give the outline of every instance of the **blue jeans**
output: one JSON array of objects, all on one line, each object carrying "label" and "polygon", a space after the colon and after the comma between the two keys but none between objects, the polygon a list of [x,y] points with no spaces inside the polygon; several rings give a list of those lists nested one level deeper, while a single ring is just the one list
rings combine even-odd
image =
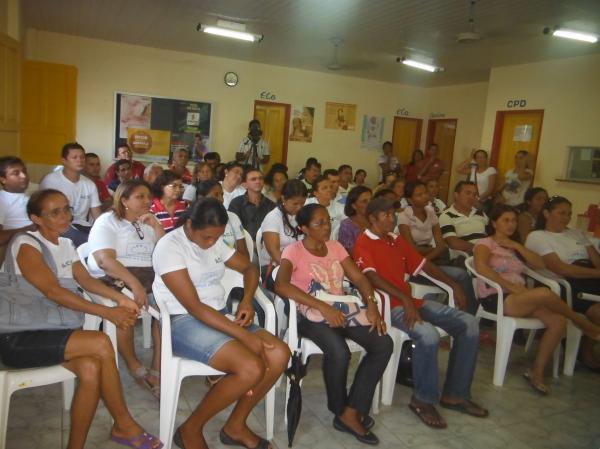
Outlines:
[{"label": "blue jeans", "polygon": [[412,360],[412,366],[414,385],[414,390],[413,394],[416,399],[429,404],[437,404],[440,399],[438,373],[438,350],[439,336],[436,326],[446,331],[454,340],[450,354],[443,394],[453,398],[470,399],[470,389],[473,378],[479,345],[479,328],[478,323],[474,316],[461,311],[433,301],[425,301],[424,306],[418,310],[423,321],[414,325],[412,329],[408,328],[403,321],[404,313],[404,307],[395,307],[391,312],[391,319],[392,325],[408,334],[415,345]]}]

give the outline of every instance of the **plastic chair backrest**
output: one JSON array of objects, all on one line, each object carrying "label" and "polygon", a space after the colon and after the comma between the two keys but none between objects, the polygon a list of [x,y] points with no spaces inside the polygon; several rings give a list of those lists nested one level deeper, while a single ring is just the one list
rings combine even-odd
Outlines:
[{"label": "plastic chair backrest", "polygon": [[154,298],[160,313],[161,331],[161,364],[165,365],[171,363],[173,358],[171,336],[171,325],[170,316],[164,303],[158,295],[154,294]]},{"label": "plastic chair backrest", "polygon": [[262,239],[262,233],[263,235],[262,226],[257,232],[255,242],[256,247],[256,251],[258,258],[259,266],[263,266],[268,264],[270,262],[266,260],[263,260],[264,256],[263,252],[265,251]]},{"label": "plastic chair backrest", "polygon": [[251,261],[255,260],[254,259],[254,242],[251,236],[248,231],[244,228],[244,235],[246,244],[250,258]]},{"label": "plastic chair backrest", "polygon": [[[474,259],[472,255],[465,260],[465,266],[468,272],[473,276],[483,281],[490,286],[497,290],[498,298],[498,305],[496,314],[499,318],[503,316],[503,306],[504,294],[502,288],[499,284],[480,274],[475,270],[474,265]],[[475,288],[476,297],[478,297],[476,285]]]}]

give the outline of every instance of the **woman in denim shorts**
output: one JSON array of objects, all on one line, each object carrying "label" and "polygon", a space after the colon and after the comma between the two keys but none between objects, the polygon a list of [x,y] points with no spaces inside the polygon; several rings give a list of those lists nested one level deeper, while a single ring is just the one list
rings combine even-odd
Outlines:
[{"label": "woman in denim shorts", "polygon": [[[173,353],[179,356],[199,361],[227,374],[206,395],[194,411],[175,433],[174,440],[180,448],[206,447],[203,430],[209,419],[232,403],[237,403],[220,433],[220,439],[225,444],[254,448],[268,449],[271,445],[252,431],[245,423],[249,413],[270,389],[286,367],[290,356],[287,346],[271,334],[253,324],[254,313],[252,301],[258,282],[258,271],[247,258],[225,244],[221,238],[228,220],[227,212],[221,203],[213,197],[199,200],[190,207],[180,221],[180,226],[159,241],[153,255],[153,264],[156,275],[153,287],[155,298],[160,299],[171,316]],[[244,295],[235,316],[229,316],[221,280],[226,267],[242,273],[244,278]]]},{"label": "woman in denim shorts", "polygon": [[[130,447],[140,447],[158,449],[164,445],[157,438],[147,433],[130,415],[125,402],[111,342],[103,332],[74,329],[52,329],[37,329],[0,334],[0,355],[4,364],[16,368],[31,368],[61,364],[67,369],[75,373],[78,379],[78,385],[71,408],[71,421],[68,448],[83,448],[100,398],[102,398],[114,421],[111,432],[111,440]],[[27,212],[38,231],[16,235],[11,243],[10,252],[6,257],[16,260],[16,273],[20,274],[50,300],[65,308],[98,316],[110,320],[119,328],[126,329],[136,324],[139,308],[133,301],[90,276],[80,261],[71,241],[59,236],[68,230],[72,220],[72,209],[64,194],[56,190],[48,189],[34,192],[27,205]],[[58,278],[73,278],[86,290],[115,301],[117,307],[106,307],[86,300],[60,285]],[[52,255],[58,272],[54,273],[44,260],[40,243],[45,245]]]}]

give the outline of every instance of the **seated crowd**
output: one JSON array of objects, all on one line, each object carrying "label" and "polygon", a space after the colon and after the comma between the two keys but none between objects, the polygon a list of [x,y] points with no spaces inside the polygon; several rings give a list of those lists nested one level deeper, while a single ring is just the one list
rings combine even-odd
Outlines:
[{"label": "seated crowd", "polygon": [[[156,449],[163,446],[159,439],[143,430],[128,413],[111,343],[100,331],[81,330],[83,314],[97,315],[116,324],[118,349],[132,378],[150,393],[160,399],[161,339],[159,321],[152,320],[153,354],[148,368],[136,356],[133,329],[140,311],[161,302],[171,316],[173,354],[206,364],[226,374],[209,380],[212,387],[175,433],[174,441],[180,448],[207,447],[203,428],[215,414],[236,403],[218,436],[224,444],[266,449],[272,446],[247,426],[248,415],[287,368],[291,353],[286,344],[256,324],[265,321],[253,298],[258,288],[298,304],[298,335],[312,340],[322,351],[327,406],[333,415],[333,427],[367,444],[378,444],[369,412],[375,391],[395,348],[375,297],[389,298],[391,311],[387,324],[406,333],[413,342],[412,366],[414,385],[409,407],[427,426],[438,428],[449,426],[437,406],[483,419],[490,413],[470,397],[480,342],[477,308],[497,313],[499,292],[483,282],[474,285],[463,261],[473,256],[475,271],[500,285],[504,296],[503,311],[506,316],[538,318],[546,326],[531,368],[523,375],[530,386],[541,395],[550,393],[544,379],[546,366],[565,333],[567,319],[584,332],[580,358],[591,369],[600,369],[600,361],[594,357],[594,343],[600,339],[600,304],[581,297],[581,293],[600,294],[600,254],[583,233],[568,227],[572,212],[569,200],[533,186],[527,152],[519,151],[503,185],[497,185],[497,174],[484,150],[477,150],[456,169],[468,178],[456,184],[450,206],[439,199],[439,179],[445,168],[434,143],[425,153],[416,149],[409,164],[401,167],[388,141],[379,160],[379,183],[374,190],[366,185],[367,171],[345,164],[323,171],[319,160],[310,157],[298,175],[290,178],[286,165],[276,162],[265,175],[259,165],[269,163],[268,145],[251,156],[243,142],[234,161],[222,164],[219,155],[200,148],[193,150],[194,170],[188,170],[188,149],[177,148],[167,169],[155,163],[146,166],[135,160],[127,144],[117,147],[117,159],[101,177],[100,158],[75,142],[64,145],[61,155],[62,167],[44,176],[37,191],[28,197],[29,178],[25,162],[14,156],[0,158],[0,245],[7,247],[3,272],[15,272],[75,318],[70,325],[19,329],[0,326],[0,358],[8,367],[23,368],[61,364],[80,379],[72,406],[69,448],[83,448],[100,397],[115,420],[109,438],[124,445]],[[571,286],[573,308],[546,287],[526,288],[524,276],[527,267],[565,278]],[[453,338],[444,385],[439,389],[438,349],[440,328]],[[448,285],[454,304],[444,294],[414,298],[409,283],[428,284],[433,280]],[[234,289],[238,305],[234,311],[220,282],[227,269],[243,274],[243,288]],[[348,391],[346,387],[350,355],[346,340],[352,340],[366,350]],[[83,300],[76,288],[65,288],[64,278],[116,304],[112,308]],[[75,248],[86,245],[89,256],[83,264]],[[349,295],[359,298],[356,303],[341,301]],[[132,299],[122,293],[124,287],[132,292]]]}]

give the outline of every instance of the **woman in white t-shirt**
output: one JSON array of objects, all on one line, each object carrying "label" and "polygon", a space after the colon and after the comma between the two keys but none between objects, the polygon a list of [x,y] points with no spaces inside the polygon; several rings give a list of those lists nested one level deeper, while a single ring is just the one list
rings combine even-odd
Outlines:
[{"label": "woman in white t-shirt", "polygon": [[313,183],[312,197],[307,199],[306,204],[313,204],[317,203],[325,207],[329,214],[332,223],[331,230],[331,240],[337,240],[341,221],[347,218],[344,212],[344,206],[338,202],[333,200],[332,195],[332,188],[331,181],[325,176],[319,176]]},{"label": "woman in white t-shirt", "polygon": [[[450,261],[448,249],[442,234],[437,215],[430,205],[430,197],[427,187],[423,182],[418,181],[406,184],[405,193],[410,204],[398,216],[398,233],[418,251],[422,256],[436,264],[443,272],[460,285],[467,299],[467,312],[473,315],[477,312],[478,304],[470,276],[464,268],[450,265]],[[418,282],[428,282],[417,277]]]},{"label": "woman in white t-shirt", "polygon": [[[238,216],[238,215],[233,212],[227,211],[228,217],[229,219],[226,225],[222,238],[226,245],[236,250],[241,254],[249,258],[249,254],[245,238],[244,229]],[[224,204],[224,191],[220,182],[213,180],[208,180],[197,184],[196,189],[197,199],[206,198],[216,198],[220,203]]]},{"label": "woman in white t-shirt", "polygon": [[[110,436],[111,440],[125,445],[158,449],[163,446],[159,440],[145,431],[133,418],[127,408],[112,346],[109,339],[101,332],[65,327],[51,329],[42,327],[25,331],[11,331],[0,334],[0,355],[4,364],[19,369],[49,366],[60,364],[78,377],[78,387],[73,399],[68,448],[83,448],[100,398],[102,398],[114,420]],[[12,242],[3,270],[7,269],[6,262],[14,262],[15,274],[21,274],[27,282],[39,290],[49,301],[72,311],[94,315],[110,320],[119,328],[131,328],[135,323],[140,309],[133,301],[90,276],[80,261],[71,241],[60,236],[69,228],[72,218],[72,209],[65,195],[57,190],[48,189],[35,192],[28,202],[27,211],[30,218],[37,226],[38,231],[16,236]],[[59,282],[59,278],[72,278],[86,290],[115,301],[117,307],[107,307],[87,301],[70,289],[64,288]],[[56,274],[44,259],[41,244],[47,248],[56,266]],[[67,313],[61,312],[60,317],[65,317]]]},{"label": "woman in white t-shirt", "polygon": [[[129,180],[120,184],[116,190],[113,201],[113,210],[105,213],[96,220],[90,232],[88,243],[91,257],[88,258],[88,266],[92,274],[99,277],[112,287],[119,290],[125,287],[132,291],[136,305],[143,308],[148,306],[148,294],[152,293],[152,284],[154,277],[152,266],[152,253],[157,242],[165,233],[164,228],[150,211],[152,197],[149,184],[142,180]],[[133,328],[117,330],[118,349],[126,364],[129,372],[139,385],[151,391],[155,397],[160,398],[160,345],[161,341],[159,326],[157,320],[152,320],[153,354],[150,370],[146,368],[135,353]]]},{"label": "woman in white t-shirt", "polygon": [[529,165],[529,155],[527,151],[521,150],[515,154],[515,167],[504,174],[505,182],[501,189],[502,196],[505,204],[515,207],[521,206],[524,201],[525,192],[527,191],[531,184],[533,176],[533,172]]},{"label": "woman in white t-shirt", "polygon": [[263,245],[263,249],[261,254],[259,254],[259,261],[261,265],[261,272],[265,281],[265,285],[272,287],[272,279],[270,275],[272,267],[280,264],[282,251],[289,245],[303,239],[303,234],[299,229],[296,222],[295,216],[305,203],[308,195],[306,187],[302,181],[293,179],[286,182],[283,187],[281,198],[276,208],[267,214],[261,225],[260,229],[262,233]]},{"label": "woman in white t-shirt", "polygon": [[[223,243],[221,238],[228,220],[227,211],[217,199],[208,198],[195,202],[186,213],[181,225],[159,241],[153,255],[153,264],[156,274],[153,289],[156,298],[163,303],[171,317],[173,351],[175,355],[201,362],[227,374],[210,389],[193,412],[175,433],[174,440],[179,447],[206,447],[203,431],[205,425],[212,417],[236,401],[235,409],[220,432],[221,443],[267,449],[270,444],[249,429],[245,421],[252,409],[272,387],[287,366],[290,354],[286,345],[268,332],[253,324],[254,311],[252,305],[253,295],[258,285],[258,271],[248,259]],[[226,267],[242,273],[245,285],[244,294],[235,317],[231,320],[227,318],[226,300],[221,280]]]},{"label": "woman in white t-shirt", "polygon": [[[527,236],[526,247],[542,256],[546,267],[556,274],[567,279],[571,287],[572,293],[572,306],[575,311],[583,314],[595,324],[600,325],[600,303],[579,298],[579,293],[588,293],[600,296],[600,255],[593,245],[581,231],[568,228],[572,213],[571,203],[568,199],[558,196],[553,196],[545,203],[537,224],[538,230],[532,232]],[[596,369],[600,368],[600,360],[595,359],[592,340],[586,337],[583,341],[581,354],[584,362],[587,366]]]},{"label": "woman in white t-shirt", "polygon": [[485,150],[477,149],[472,152],[470,158],[460,163],[456,170],[460,174],[467,175],[470,181],[476,182],[478,191],[479,203],[483,211],[487,213],[491,209],[493,197],[495,190],[497,172],[494,167],[489,166],[488,158],[488,154]]}]

